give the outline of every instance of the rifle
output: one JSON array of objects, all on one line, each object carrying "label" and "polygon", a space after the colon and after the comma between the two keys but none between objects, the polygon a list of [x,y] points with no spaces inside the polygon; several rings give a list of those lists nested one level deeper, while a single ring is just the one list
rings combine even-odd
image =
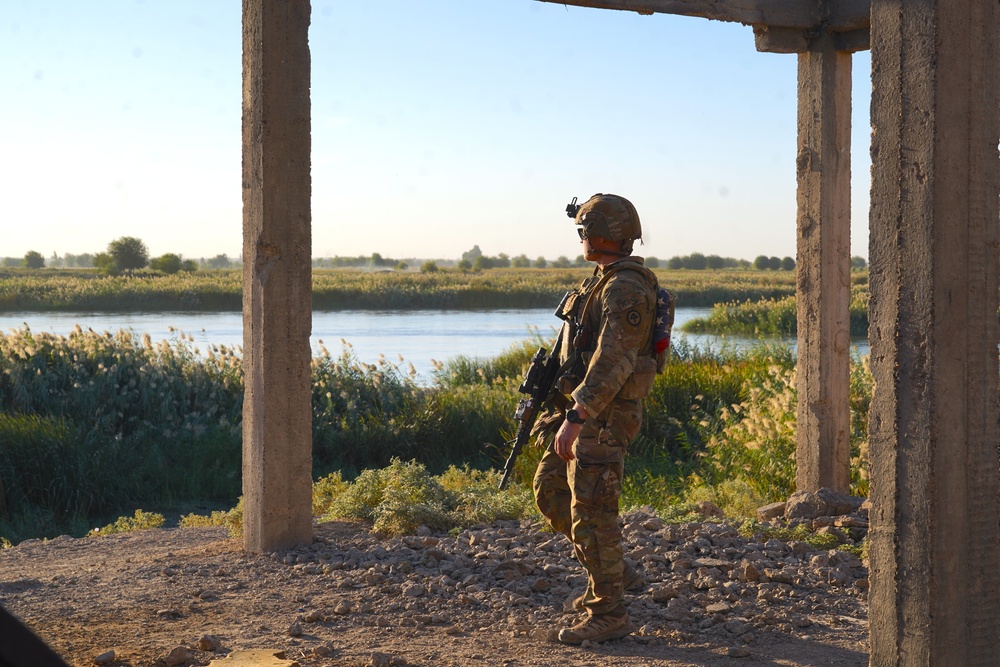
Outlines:
[{"label": "rifle", "polygon": [[519,424],[514,438],[504,444],[513,446],[506,462],[499,486],[500,491],[505,488],[513,472],[516,459],[524,445],[528,440],[540,410],[549,400],[560,366],[558,357],[562,339],[562,328],[550,355],[544,347],[540,347],[532,358],[524,380],[518,389],[520,393],[526,394],[527,398],[520,399],[513,418]]}]

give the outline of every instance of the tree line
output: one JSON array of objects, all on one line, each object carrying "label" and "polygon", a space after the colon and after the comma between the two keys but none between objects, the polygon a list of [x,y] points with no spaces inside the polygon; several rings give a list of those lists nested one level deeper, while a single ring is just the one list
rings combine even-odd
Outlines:
[{"label": "tree line", "polygon": [[30,269],[53,268],[96,268],[109,275],[132,274],[147,267],[155,271],[167,274],[174,274],[180,272],[192,272],[202,269],[223,269],[232,268],[240,265],[239,261],[230,260],[224,253],[211,258],[185,259],[179,254],[169,253],[151,258],[147,246],[140,238],[125,236],[110,242],[104,252],[75,255],[68,253],[61,257],[55,253],[48,259],[36,250],[30,250],[21,258],[7,257],[0,259],[0,266],[7,268],[21,267]]},{"label": "tree line", "polygon": [[[28,251],[23,258],[3,258],[0,263],[4,267],[22,267],[32,269],[49,268],[96,268],[108,274],[131,274],[146,267],[167,274],[196,271],[200,268],[209,269],[225,269],[241,266],[240,260],[232,260],[224,254],[196,261],[171,252],[152,259],[144,242],[137,238],[127,236],[111,241],[105,252],[78,255],[66,254],[61,258],[55,254],[48,260],[38,251]],[[426,260],[420,266],[421,272],[433,272],[449,266],[464,271],[479,271],[488,269],[519,268],[559,269],[588,266],[584,255],[578,255],[573,261],[564,255],[549,261],[543,256],[532,259],[523,254],[512,257],[504,253],[493,256],[485,255],[477,244],[463,254],[459,260],[452,262],[445,260]],[[655,257],[646,257],[645,264],[650,268],[666,268],[672,270],[702,270],[747,269],[778,271],[793,271],[796,267],[795,258],[759,255],[753,261],[698,253],[682,256],[674,256],[664,262]],[[371,268],[404,271],[410,268],[408,261],[384,257],[377,252],[369,256],[318,258],[312,261],[313,268]],[[851,260],[851,270],[867,269],[867,259],[855,255]]]}]

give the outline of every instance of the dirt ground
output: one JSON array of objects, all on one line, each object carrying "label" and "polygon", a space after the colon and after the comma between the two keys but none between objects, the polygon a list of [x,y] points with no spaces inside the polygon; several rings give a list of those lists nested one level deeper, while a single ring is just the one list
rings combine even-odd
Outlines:
[{"label": "dirt ground", "polygon": [[[865,586],[792,583],[743,585],[732,575],[716,595],[710,583],[713,562],[692,565],[689,574],[667,582],[684,545],[662,543],[662,548],[639,535],[649,588],[626,597],[637,631],[624,640],[575,648],[551,641],[552,630],[573,624],[580,616],[562,610],[565,593],[582,582],[580,570],[559,537],[524,524],[497,531],[487,527],[461,535],[390,538],[371,534],[363,524],[333,522],[317,525],[314,545],[276,554],[249,555],[220,528],[167,528],[107,537],[32,541],[0,552],[0,604],[23,621],[72,665],[83,667],[99,663],[120,667],[206,665],[239,649],[279,649],[302,667],[417,665],[588,666],[675,665],[759,667],[868,664]],[[773,600],[760,591],[774,591],[786,597]],[[669,547],[674,564],[661,556]],[[725,553],[737,554],[730,539]],[[521,542],[518,532],[532,533]],[[662,604],[671,598],[684,604]],[[716,561],[714,571],[727,571]]]}]

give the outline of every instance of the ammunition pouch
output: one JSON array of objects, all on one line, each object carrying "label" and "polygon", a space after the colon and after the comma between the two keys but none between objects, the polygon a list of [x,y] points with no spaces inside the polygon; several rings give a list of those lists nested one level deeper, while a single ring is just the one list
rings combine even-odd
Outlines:
[{"label": "ammunition pouch", "polygon": [[657,360],[653,357],[641,353],[637,358],[634,372],[627,378],[617,396],[626,400],[638,400],[644,398],[650,391],[654,383],[657,372]]},{"label": "ammunition pouch", "polygon": [[566,362],[564,371],[556,380],[555,384],[557,391],[564,395],[570,395],[583,381],[589,363],[593,355],[593,351],[582,351],[578,349],[573,349],[570,359]]}]

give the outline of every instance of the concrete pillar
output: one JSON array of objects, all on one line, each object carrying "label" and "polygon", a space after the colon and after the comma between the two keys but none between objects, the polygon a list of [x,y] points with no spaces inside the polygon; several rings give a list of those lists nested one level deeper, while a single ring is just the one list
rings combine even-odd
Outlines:
[{"label": "concrete pillar", "polygon": [[310,366],[311,299],[310,60],[307,35],[310,19],[310,0],[243,0],[243,304],[245,396],[243,419],[244,548],[255,553],[311,542],[311,399]]},{"label": "concrete pillar", "polygon": [[812,42],[808,51],[798,54],[797,259],[797,317],[798,355],[797,378],[797,490],[814,490],[825,486],[847,493],[850,482],[850,440],[849,386],[850,216],[851,54],[835,50],[834,37],[827,33]]},{"label": "concrete pillar", "polygon": [[998,493],[998,291],[998,135],[1000,25],[996,0],[872,0],[873,132],[871,151],[873,163],[870,258],[872,368],[875,384],[870,421],[871,470],[870,583],[871,665],[996,665],[1000,663],[1000,552]]}]

